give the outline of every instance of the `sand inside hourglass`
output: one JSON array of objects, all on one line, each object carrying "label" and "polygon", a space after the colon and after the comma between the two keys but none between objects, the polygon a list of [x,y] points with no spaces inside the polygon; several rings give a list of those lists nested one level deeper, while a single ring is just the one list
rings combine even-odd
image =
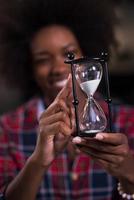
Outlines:
[{"label": "sand inside hourglass", "polygon": [[99,84],[100,80],[101,79],[95,79],[97,80],[92,80],[86,81],[80,84],[80,85],[82,89],[87,95],[89,98],[89,96],[94,94]]},{"label": "sand inside hourglass", "polygon": [[[80,84],[80,86],[85,93],[87,94],[88,98],[89,98],[94,95],[95,92],[100,82],[100,79],[94,79],[96,80],[92,80],[86,81]],[[85,126],[84,130],[82,126],[83,131],[81,131],[80,135],[82,136],[89,137],[93,137],[99,132],[103,130],[101,130],[96,127],[96,129],[92,129],[91,127],[91,130],[87,128],[87,130]],[[92,120],[94,121],[98,120],[96,119]],[[91,114],[94,116],[94,113]]]}]

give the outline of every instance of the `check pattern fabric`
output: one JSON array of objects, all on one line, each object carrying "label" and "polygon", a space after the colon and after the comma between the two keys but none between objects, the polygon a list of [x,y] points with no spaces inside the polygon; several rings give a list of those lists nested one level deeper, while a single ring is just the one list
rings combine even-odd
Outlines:
[{"label": "check pattern fabric", "polygon": [[[116,180],[111,176],[104,170],[99,166],[92,161],[88,155],[84,154],[79,154],[74,161],[70,170],[69,165],[68,153],[66,149],[62,154],[57,157],[49,168],[47,173],[45,174],[39,189],[36,199],[39,200],[82,200],[112,200],[112,192],[116,186]],[[0,186],[2,191],[6,184],[12,180],[18,173],[23,167],[26,161],[31,154],[34,150],[36,144],[38,123],[37,116],[37,112],[38,104],[40,100],[39,98],[35,98],[30,101],[24,105],[20,107],[14,112],[8,114],[1,117],[0,122]],[[125,133],[129,138],[129,142],[132,150],[134,150],[134,109],[127,107],[120,106],[116,105],[117,106],[113,106],[113,127],[114,131],[119,132]],[[105,104],[102,101],[101,104],[107,115],[107,109]]]}]

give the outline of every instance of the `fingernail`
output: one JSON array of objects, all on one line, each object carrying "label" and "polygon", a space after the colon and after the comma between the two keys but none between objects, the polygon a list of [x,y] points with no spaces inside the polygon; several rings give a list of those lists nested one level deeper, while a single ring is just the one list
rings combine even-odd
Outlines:
[{"label": "fingernail", "polygon": [[98,133],[95,137],[95,138],[99,140],[103,140],[104,136],[103,135]]},{"label": "fingernail", "polygon": [[71,73],[69,73],[67,81],[68,80],[69,80],[71,76]]},{"label": "fingernail", "polygon": [[80,137],[77,137],[73,138],[72,142],[76,144],[78,144],[82,142],[82,139]]}]

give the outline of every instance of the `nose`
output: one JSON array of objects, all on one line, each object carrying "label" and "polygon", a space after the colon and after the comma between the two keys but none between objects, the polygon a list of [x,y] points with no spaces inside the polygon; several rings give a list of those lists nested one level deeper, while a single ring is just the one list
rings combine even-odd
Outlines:
[{"label": "nose", "polygon": [[69,66],[68,65],[64,63],[65,59],[65,57],[58,56],[60,57],[56,57],[53,61],[52,68],[52,73],[55,73],[53,74],[58,73],[56,74],[61,73],[68,71],[69,70]]}]

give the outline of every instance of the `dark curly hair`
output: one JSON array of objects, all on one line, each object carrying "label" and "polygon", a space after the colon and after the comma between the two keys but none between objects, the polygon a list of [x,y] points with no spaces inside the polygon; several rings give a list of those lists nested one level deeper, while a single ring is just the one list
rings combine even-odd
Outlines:
[{"label": "dark curly hair", "polygon": [[66,26],[72,30],[79,42],[81,48],[84,54],[90,56],[94,55],[98,55],[102,50],[109,51],[111,45],[115,43],[115,40],[113,30],[113,26],[115,22],[115,17],[114,6],[111,0],[44,0],[0,0],[0,60],[1,72],[3,76],[5,76],[9,83],[17,86],[25,91],[28,91],[29,96],[33,95],[37,90],[37,86],[33,79],[32,68],[32,60],[30,48],[30,43],[33,36],[38,30],[45,26],[52,24],[57,24]]}]

